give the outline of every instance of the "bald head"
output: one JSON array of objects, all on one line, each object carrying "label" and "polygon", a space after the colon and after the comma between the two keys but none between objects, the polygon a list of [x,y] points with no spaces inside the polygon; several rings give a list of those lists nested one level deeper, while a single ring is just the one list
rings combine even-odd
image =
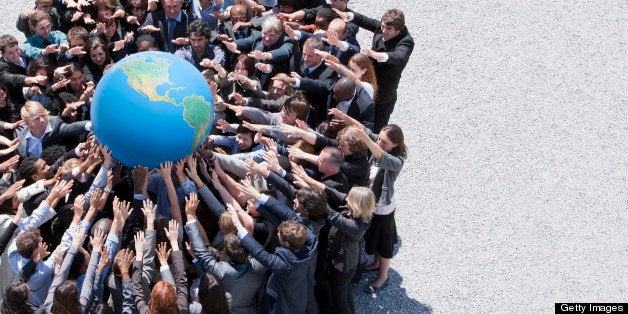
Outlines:
[{"label": "bald head", "polygon": [[346,77],[344,77],[337,81],[337,82],[334,86],[333,91],[335,100],[340,102],[341,101],[346,101],[350,100],[353,96],[355,92],[356,88],[356,84],[353,80]]},{"label": "bald head", "polygon": [[337,18],[333,20],[332,20],[329,25],[327,30],[335,33],[340,41],[346,39],[347,34],[346,30],[346,26],[347,24],[343,19]]},{"label": "bald head", "polygon": [[233,6],[232,7],[230,11],[230,19],[234,22],[243,21],[247,21],[248,19],[248,13],[246,5],[238,4]]}]

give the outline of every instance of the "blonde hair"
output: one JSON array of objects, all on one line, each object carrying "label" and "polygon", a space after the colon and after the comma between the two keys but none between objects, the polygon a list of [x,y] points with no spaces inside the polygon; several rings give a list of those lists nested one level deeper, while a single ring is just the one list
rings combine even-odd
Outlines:
[{"label": "blonde hair", "polygon": [[43,106],[42,104],[36,101],[26,101],[20,112],[21,118],[21,119],[26,120],[30,120],[31,118],[43,115],[48,115],[49,113]]},{"label": "blonde hair", "polygon": [[370,188],[357,186],[351,189],[348,194],[346,200],[348,206],[352,213],[353,217],[362,219],[363,222],[367,223],[371,220],[373,211],[375,204],[375,198],[374,194]]},{"label": "blonde hair", "polygon": [[71,158],[67,160],[66,160],[60,168],[62,177],[64,177],[68,174],[72,172],[72,171],[75,167],[79,167],[81,164],[81,160],[77,158]]},{"label": "blonde hair", "polygon": [[237,233],[237,230],[233,223],[233,218],[229,212],[225,212],[221,214],[220,219],[220,223],[219,221],[222,230],[224,230],[223,234],[233,234]]}]

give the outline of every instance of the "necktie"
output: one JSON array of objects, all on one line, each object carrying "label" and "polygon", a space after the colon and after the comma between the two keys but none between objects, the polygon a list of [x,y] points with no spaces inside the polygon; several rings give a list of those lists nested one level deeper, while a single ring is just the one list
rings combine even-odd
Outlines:
[{"label": "necktie", "polygon": [[305,68],[303,72],[304,77],[308,77],[310,73],[311,72],[309,68]]},{"label": "necktie", "polygon": [[172,42],[172,41],[174,38],[174,32],[176,24],[176,20],[172,18],[168,18],[168,48],[169,52],[173,53],[174,51],[174,45]]},{"label": "necktie", "polygon": [[241,29],[237,31],[237,37],[236,35],[237,39],[247,38],[245,37],[247,37],[245,31]]}]

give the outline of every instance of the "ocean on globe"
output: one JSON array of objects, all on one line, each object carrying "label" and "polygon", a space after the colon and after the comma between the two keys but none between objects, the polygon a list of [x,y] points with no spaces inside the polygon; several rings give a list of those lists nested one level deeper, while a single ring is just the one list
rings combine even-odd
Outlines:
[{"label": "ocean on globe", "polygon": [[199,147],[207,136],[213,119],[213,101],[211,91],[203,76],[192,64],[177,56],[163,52],[152,51],[133,54],[115,63],[104,75],[97,85],[92,101],[90,114],[95,134],[100,143],[109,147],[113,157],[129,168],[140,164],[150,168],[157,168],[163,161],[176,161],[188,155]]}]

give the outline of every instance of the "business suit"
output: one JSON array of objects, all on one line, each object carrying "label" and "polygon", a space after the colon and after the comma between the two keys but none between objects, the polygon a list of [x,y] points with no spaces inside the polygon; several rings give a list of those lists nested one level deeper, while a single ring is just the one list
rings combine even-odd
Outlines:
[{"label": "business suit", "polygon": [[[311,103],[315,113],[310,112],[307,123],[310,125],[316,125],[325,119],[332,119],[327,114],[328,110],[337,107],[338,103],[333,97],[333,85],[331,81],[327,83],[319,80],[314,80],[303,78],[300,81],[300,89],[311,93],[320,95],[324,93],[328,96],[325,106],[318,103]],[[349,105],[346,114],[361,122],[367,128],[372,129],[374,120],[375,110],[375,104],[369,95],[363,88],[356,86],[355,94]]]},{"label": "business suit", "polygon": [[311,260],[316,253],[318,241],[316,237],[307,227],[307,238],[304,246],[297,250],[293,251],[283,247],[277,247],[274,254],[268,252],[248,233],[241,238],[241,242],[248,252],[272,273],[268,281],[266,292],[266,304],[271,313],[301,313],[305,312],[308,297],[314,285],[314,278],[310,268]]},{"label": "business suit", "polygon": [[[235,32],[233,30],[233,21],[228,20],[218,25],[218,34],[222,34],[226,35],[234,40],[244,39],[253,35],[253,33],[258,33],[260,32],[250,27],[245,28]],[[233,63],[237,59],[237,54],[233,53],[224,48],[226,56],[225,68],[229,71],[233,70]],[[221,42],[217,40],[214,40],[214,45],[219,45]]]},{"label": "business suit", "polygon": [[[340,63],[346,66],[350,58],[356,53],[360,53],[360,46],[357,40],[354,36],[348,35],[343,41],[347,43],[348,47],[344,52],[339,48],[335,46],[326,44],[324,50],[339,59]],[[301,31],[301,37],[298,42],[302,45],[309,37],[327,38],[327,35],[325,33],[317,34],[313,34],[305,31]]]},{"label": "business suit", "polygon": [[375,100],[376,104],[375,115],[375,124],[373,130],[377,133],[381,128],[387,124],[397,99],[397,90],[401,75],[406,65],[413,50],[414,45],[414,41],[407,28],[404,28],[397,36],[384,42],[380,26],[381,22],[358,13],[354,13],[353,23],[374,33],[371,50],[378,52],[382,52],[388,54],[388,60],[384,62],[373,61],[377,79],[378,91],[378,95]]},{"label": "business suit", "polygon": [[225,287],[225,291],[230,293],[232,297],[230,305],[230,309],[232,313],[256,313],[257,309],[256,295],[263,284],[265,279],[265,268],[255,259],[249,258],[242,264],[236,264],[232,262],[220,261],[211,253],[203,242],[198,226],[198,222],[189,222],[184,226],[187,233],[196,258],[198,259],[201,264],[204,271],[212,273],[222,281]]},{"label": "business suit", "polygon": [[[168,18],[164,10],[157,10],[159,11],[149,12],[143,25],[141,26],[152,25],[160,29],[159,32],[148,33],[155,38],[156,47],[162,51],[173,53],[182,46],[174,44],[169,45],[168,35]],[[176,22],[171,39],[175,39],[181,37],[188,38],[187,29],[190,22],[188,15],[185,11],[181,10],[180,17],[181,15],[181,20]]]},{"label": "business suit", "polygon": [[[6,90],[8,99],[13,104],[20,108],[25,103],[25,99],[21,89],[25,86],[25,79],[27,76],[26,67],[22,67],[21,65],[10,62],[5,58],[1,58],[0,61],[0,86],[4,86]],[[28,58],[22,57],[27,67],[28,64]]]},{"label": "business suit", "polygon": [[294,61],[293,59],[295,51],[298,47],[292,39],[284,34],[281,35],[275,43],[268,47],[263,44],[261,32],[253,32],[253,34],[247,38],[236,40],[234,42],[242,53],[248,53],[257,50],[264,52],[269,52],[273,55],[271,60],[256,60],[256,63],[259,62],[270,64],[272,65],[272,71],[269,73],[264,73],[258,70],[256,71],[256,75],[259,79],[263,90],[267,89],[270,80],[276,73],[288,73],[294,69]]},{"label": "business suit", "polygon": [[[69,124],[67,124],[58,116],[48,116],[49,124],[52,130],[51,132],[44,134],[41,140],[42,150],[49,146],[56,145],[62,145],[78,136],[88,133],[85,126],[89,121],[80,121]],[[19,138],[17,152],[22,157],[28,157],[27,148],[27,141],[26,137],[29,131],[28,127],[25,125],[20,125],[15,131],[15,138]]]}]

